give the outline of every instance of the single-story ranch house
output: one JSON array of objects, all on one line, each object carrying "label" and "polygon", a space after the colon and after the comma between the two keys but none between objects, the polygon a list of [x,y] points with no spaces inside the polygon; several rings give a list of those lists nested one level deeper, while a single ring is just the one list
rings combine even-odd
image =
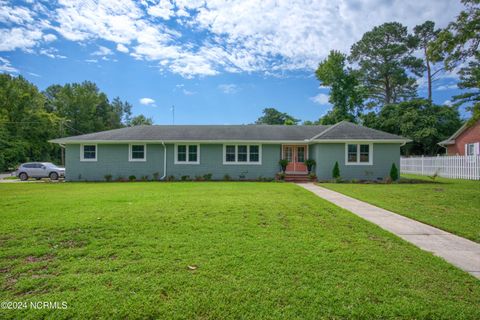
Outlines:
[{"label": "single-story ranch house", "polygon": [[52,140],[65,148],[66,181],[97,181],[104,180],[106,175],[111,175],[112,179],[147,176],[151,179],[154,175],[162,179],[173,175],[177,180],[182,176],[196,177],[211,173],[213,179],[223,179],[226,174],[235,180],[244,179],[273,178],[280,170],[279,159],[288,159],[287,174],[307,174],[306,159],[313,159],[317,162],[313,173],[320,179],[331,179],[333,166],[338,162],[342,179],[382,179],[388,176],[393,163],[399,168],[400,146],[410,141],[402,137],[347,122],[341,122],[334,125],[303,126],[265,125],[159,125],[130,127]]}]

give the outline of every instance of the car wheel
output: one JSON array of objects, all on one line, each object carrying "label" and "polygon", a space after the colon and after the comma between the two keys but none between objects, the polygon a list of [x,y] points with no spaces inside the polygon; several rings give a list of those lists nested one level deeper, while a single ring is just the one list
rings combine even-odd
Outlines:
[{"label": "car wheel", "polygon": [[59,177],[57,173],[56,172],[52,172],[49,174],[49,178],[52,180],[58,180],[58,176]]},{"label": "car wheel", "polygon": [[19,174],[19,177],[21,181],[25,181],[28,180],[28,175],[25,173],[23,172]]}]

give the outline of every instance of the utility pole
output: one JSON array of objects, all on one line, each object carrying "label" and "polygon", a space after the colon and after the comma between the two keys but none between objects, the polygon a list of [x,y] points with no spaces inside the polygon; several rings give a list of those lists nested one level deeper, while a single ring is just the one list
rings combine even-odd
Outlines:
[{"label": "utility pole", "polygon": [[[71,121],[63,118],[61,119],[60,120],[60,137],[64,137],[65,135],[65,124],[66,122],[70,122]],[[64,166],[65,164],[65,151],[64,146],[60,145],[61,149],[61,165]]]},{"label": "utility pole", "polygon": [[[64,123],[65,119],[61,119],[60,122],[60,137],[64,137]],[[61,165],[63,166],[65,165],[64,160],[64,149],[61,145],[60,147],[61,155]]]}]

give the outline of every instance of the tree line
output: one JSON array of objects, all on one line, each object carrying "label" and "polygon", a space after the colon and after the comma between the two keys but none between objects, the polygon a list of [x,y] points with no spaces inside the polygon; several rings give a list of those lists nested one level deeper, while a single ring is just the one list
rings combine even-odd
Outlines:
[{"label": "tree line", "polygon": [[[384,23],[365,33],[359,41],[353,44],[348,55],[341,52],[332,50],[326,59],[320,62],[315,74],[321,85],[330,89],[329,101],[333,108],[317,121],[305,121],[304,124],[333,124],[343,120],[360,123],[365,126],[408,137],[414,141],[402,148],[402,153],[431,155],[440,152],[438,142],[447,138],[461,126],[462,122],[458,109],[463,104],[472,114],[471,122],[480,119],[480,54],[479,50],[480,38],[480,0],[462,0],[465,9],[444,29],[437,29],[434,22],[428,21],[413,28],[413,32],[409,33],[407,27],[397,22]],[[463,93],[453,97],[451,105],[438,105],[433,102],[433,83],[447,72],[458,72],[459,78],[457,85],[459,89],[464,89]],[[272,108],[267,108],[257,122],[275,124],[298,124],[300,120]],[[418,96],[418,82],[425,82],[427,91],[426,99]]]},{"label": "tree line", "polygon": [[20,163],[28,161],[49,161],[61,164],[61,151],[60,146],[47,142],[51,139],[143,124],[152,124],[152,120],[142,115],[132,116],[131,104],[117,97],[109,101],[106,94],[100,91],[96,84],[88,81],[63,85],[52,85],[42,92],[34,85],[21,76],[16,77],[6,74],[0,74],[0,171],[11,169]]}]

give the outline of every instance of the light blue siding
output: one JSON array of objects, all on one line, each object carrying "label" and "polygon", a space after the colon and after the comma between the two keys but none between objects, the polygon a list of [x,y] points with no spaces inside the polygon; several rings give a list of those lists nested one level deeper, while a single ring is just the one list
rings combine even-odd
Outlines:
[{"label": "light blue siding", "polygon": [[[128,144],[97,144],[97,162],[80,162],[80,144],[68,144],[66,148],[66,181],[103,181],[106,174],[112,175],[112,179],[126,178],[134,174],[138,179],[145,175],[151,179],[156,172],[162,177],[164,173],[164,150],[162,144],[147,144],[147,161],[130,162],[128,154],[129,150]],[[177,179],[187,174],[191,178],[211,173],[214,179],[223,179],[225,174],[236,180],[242,177],[246,179],[256,179],[260,177],[273,178],[280,169],[278,162],[281,156],[281,144],[262,144],[262,165],[223,165],[223,144],[200,144],[200,164],[174,164],[174,144],[167,144],[167,177],[173,175]],[[327,143],[323,144],[313,144],[309,146],[309,157],[316,160],[315,172],[320,180],[332,179],[331,173],[336,160],[339,164],[342,179],[374,179],[387,177],[393,162],[399,169],[400,153],[400,144],[374,143],[373,148],[373,165],[345,165],[345,143]]]},{"label": "light blue siding", "polygon": [[[68,144],[66,148],[66,180],[71,181],[102,181],[107,174],[112,175],[113,179],[124,178],[134,174],[137,178],[144,176],[151,178],[156,171],[162,177],[164,173],[163,156],[163,146],[159,144],[147,144],[147,162],[128,162],[128,144],[97,144],[97,162],[86,162],[80,161],[80,145]],[[167,152],[167,176],[173,175],[179,180],[181,176],[188,175],[192,178],[206,174],[211,173],[214,179],[222,179],[226,173],[233,179],[240,179],[240,175],[247,179],[256,179],[260,177],[266,177],[273,178],[280,169],[278,164],[281,154],[281,144],[270,144],[262,145],[262,161],[260,165],[255,164],[245,165],[231,164],[223,165],[223,144],[200,144],[200,164],[175,164],[174,157],[174,144],[166,144]]]},{"label": "light blue siding", "polygon": [[388,177],[393,162],[399,169],[400,155],[400,144],[373,143],[373,160],[372,165],[345,165],[345,143],[326,143],[324,144],[318,144],[311,146],[311,153],[317,164],[316,169],[317,178],[321,180],[332,179],[332,172],[336,161],[338,161],[342,179],[359,179],[372,180],[381,179]]},{"label": "light blue siding", "polygon": [[156,171],[162,176],[163,170],[163,146],[160,144],[147,144],[147,161],[143,162],[139,161],[135,162],[129,162],[129,148],[128,144],[97,144],[97,161],[80,161],[80,145],[67,145],[65,154],[66,178],[67,181],[100,181],[104,180],[104,176],[108,174],[112,175],[113,179],[121,178],[127,178],[131,175],[135,175],[139,179],[143,176],[147,175],[151,178]]}]

